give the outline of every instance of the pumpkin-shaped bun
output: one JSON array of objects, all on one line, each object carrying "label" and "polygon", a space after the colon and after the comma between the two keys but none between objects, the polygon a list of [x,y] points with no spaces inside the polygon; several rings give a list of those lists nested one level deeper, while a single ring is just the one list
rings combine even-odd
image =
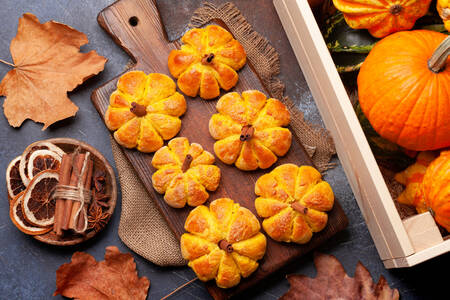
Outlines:
[{"label": "pumpkin-shaped bun", "polygon": [[107,127],[114,132],[114,138],[121,145],[127,148],[136,148],[142,152],[154,152],[163,146],[164,141],[172,138],[178,133],[181,127],[181,120],[178,118],[186,112],[186,103],[183,95],[176,91],[176,86],[172,79],[164,74],[152,73],[147,75],[141,71],[131,71],[122,75],[117,82],[117,89],[110,95],[110,103],[105,115],[105,122]]},{"label": "pumpkin-shaped bun", "polygon": [[282,127],[288,125],[290,121],[290,114],[285,105],[278,100],[273,98],[267,99],[264,94],[256,90],[242,91],[242,96],[235,92],[228,93],[221,97],[216,106],[219,113],[213,115],[210,120],[209,125],[209,129],[210,133],[214,139],[218,140],[214,145],[214,149],[215,153],[220,160],[227,164],[235,164],[238,169],[245,170],[254,170],[258,168],[267,169],[277,161],[277,157],[285,155],[291,145],[292,136],[290,130]]},{"label": "pumpkin-shaped bun", "polygon": [[320,232],[326,225],[328,220],[328,216],[325,212],[332,209],[334,202],[334,194],[329,184],[321,179],[321,174],[314,168],[310,166],[302,166],[298,167],[293,164],[285,164],[276,168],[271,172],[260,177],[257,181],[255,187],[255,193],[260,197],[255,200],[255,205],[258,215],[264,218],[263,227],[267,234],[276,241],[291,242],[302,244],[309,242],[314,232]]},{"label": "pumpkin-shaped bun", "polygon": [[374,37],[381,38],[396,31],[409,30],[414,26],[416,20],[427,13],[431,0],[363,0],[333,0],[334,5],[338,10],[342,11],[347,23],[351,28],[360,29],[367,29]]},{"label": "pumpkin-shaped bun", "polygon": [[155,153],[151,164],[158,169],[152,176],[152,180],[153,186],[158,193],[165,194],[164,198],[168,205],[172,207],[179,208],[183,207],[187,204],[191,206],[197,206],[202,204],[208,199],[209,195],[207,191],[215,191],[219,185],[221,174],[220,169],[213,164],[215,160],[213,155],[202,148],[202,146],[196,143],[189,144],[188,138],[183,137],[178,137],[169,141],[168,145],[161,148]]},{"label": "pumpkin-shaped bun", "polygon": [[186,220],[184,229],[188,232],[181,236],[181,251],[184,258],[189,261],[188,266],[192,268],[200,280],[205,281],[215,279],[217,285],[222,288],[229,288],[237,285],[242,277],[248,277],[257,269],[259,260],[264,256],[266,249],[266,238],[260,231],[260,225],[258,220],[252,212],[227,198],[222,198],[211,202],[210,207],[199,206],[192,210]]},{"label": "pumpkin-shaped bun", "polygon": [[204,99],[212,99],[219,96],[221,88],[227,91],[236,85],[238,79],[238,75],[236,71],[243,67],[246,61],[246,54],[244,49],[240,43],[232,37],[228,31],[217,25],[210,25],[204,28],[194,28],[185,33],[181,40],[184,44],[180,50],[172,50],[168,58],[168,64],[169,70],[173,77],[178,78],[178,88],[185,94],[192,97],[199,95]]},{"label": "pumpkin-shaped bun", "polygon": [[434,160],[428,167],[424,176],[422,186],[425,205],[431,212],[437,223],[444,227],[450,233],[450,151],[442,151],[439,157]]}]

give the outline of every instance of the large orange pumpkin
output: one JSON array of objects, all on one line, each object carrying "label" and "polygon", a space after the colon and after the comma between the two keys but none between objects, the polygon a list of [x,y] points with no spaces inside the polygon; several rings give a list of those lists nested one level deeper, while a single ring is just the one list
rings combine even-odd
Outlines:
[{"label": "large orange pumpkin", "polygon": [[416,20],[427,13],[431,0],[342,0],[333,0],[335,7],[339,10],[343,12],[346,22],[351,28],[360,29],[368,29],[373,36],[379,38],[386,36],[394,32],[411,29],[414,25]]},{"label": "large orange pumpkin", "polygon": [[415,30],[395,33],[378,42],[371,51],[362,66],[358,76],[358,89],[360,105],[362,110],[373,127],[382,137],[407,149],[420,151],[444,148],[450,146],[450,61],[448,54],[450,43],[450,37],[441,33],[424,30]]},{"label": "large orange pumpkin", "polygon": [[432,213],[437,223],[444,227],[448,231],[450,232],[450,151],[443,151],[438,158],[433,161],[427,168],[422,184],[422,190],[426,206]]}]

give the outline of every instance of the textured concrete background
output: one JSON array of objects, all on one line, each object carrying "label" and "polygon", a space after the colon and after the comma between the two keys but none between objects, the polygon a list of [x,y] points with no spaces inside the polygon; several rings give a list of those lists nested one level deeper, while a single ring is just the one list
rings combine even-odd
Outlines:
[{"label": "textured concrete background", "polygon": [[[16,33],[18,18],[25,12],[33,12],[42,22],[53,19],[71,26],[87,34],[90,43],[82,48],[83,52],[95,49],[110,60],[101,74],[89,80],[69,95],[72,100],[80,109],[76,117],[56,124],[45,131],[41,131],[41,126],[30,121],[25,122],[21,128],[15,129],[9,126],[2,113],[0,117],[0,183],[5,181],[4,172],[9,161],[21,153],[26,146],[34,141],[54,137],[71,137],[85,141],[100,150],[113,165],[113,160],[107,131],[90,100],[90,95],[93,89],[123,71],[129,57],[97,26],[96,17],[99,11],[114,1],[108,0],[51,1],[1,0],[0,18],[2,22],[0,33],[0,58],[11,62],[8,45]],[[62,264],[68,262],[74,251],[85,251],[102,261],[106,245],[117,245],[121,251],[130,252],[119,240],[117,232],[121,206],[119,201],[114,215],[106,229],[94,239],[76,247],[61,248],[45,245],[19,232],[9,220],[5,184],[0,184],[2,199],[0,203],[0,299],[51,299],[55,286],[55,271]],[[410,269],[385,270],[381,262],[339,162],[335,159],[338,166],[327,173],[326,178],[331,184],[350,221],[348,229],[337,235],[317,251],[335,255],[343,264],[349,274],[353,275],[356,264],[359,260],[368,268],[376,281],[380,275],[385,276],[392,287],[399,289],[402,299],[441,299],[447,282],[440,269],[449,267],[449,254],[437,258]],[[253,8],[249,9],[249,1],[236,1],[237,5],[257,31],[264,33],[281,55],[282,72],[281,77],[287,84],[287,94],[294,99],[310,121],[321,122],[320,117],[270,0],[258,0]],[[195,276],[189,268],[161,268],[150,263],[135,254],[139,275],[148,277],[152,281],[148,299],[158,299]],[[311,255],[307,255],[267,281],[264,286],[245,295],[249,299],[276,299],[288,290],[289,284],[284,278],[285,274],[294,273],[316,276]],[[172,299],[210,299],[209,295],[199,281],[177,293]],[[200,1],[176,1],[172,3],[182,8],[175,11],[188,16],[192,10],[200,5]],[[0,64],[0,77],[4,76],[9,69],[6,65]],[[183,27],[168,33],[176,35]],[[165,21],[170,24],[170,19]]]}]

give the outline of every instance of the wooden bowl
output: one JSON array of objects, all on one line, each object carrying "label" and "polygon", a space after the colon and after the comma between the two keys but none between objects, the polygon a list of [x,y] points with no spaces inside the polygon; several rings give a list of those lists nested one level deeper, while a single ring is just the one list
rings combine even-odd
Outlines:
[{"label": "wooden bowl", "polygon": [[[67,138],[52,138],[44,141],[50,142],[56,145],[66,152],[69,153],[73,152],[78,146],[81,147],[81,152],[90,151],[94,164],[94,170],[103,170],[106,175],[106,192],[111,196],[108,202],[109,206],[107,212],[111,215],[113,214],[117,200],[117,186],[114,172],[111,166],[101,153],[90,145],[75,139]],[[66,234],[62,237],[58,237],[52,230],[46,234],[33,236],[35,239],[48,244],[62,246],[68,246],[75,245],[90,239],[99,232],[91,231],[84,235],[74,233],[72,234]]]}]

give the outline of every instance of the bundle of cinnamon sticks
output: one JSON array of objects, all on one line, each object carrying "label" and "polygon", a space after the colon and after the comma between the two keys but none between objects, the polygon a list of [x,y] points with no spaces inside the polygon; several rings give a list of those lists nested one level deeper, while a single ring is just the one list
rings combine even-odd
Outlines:
[{"label": "bundle of cinnamon sticks", "polygon": [[[64,154],[62,158],[61,165],[59,171],[59,186],[80,187],[90,191],[94,165],[89,152],[81,153],[78,148],[73,154]],[[63,235],[63,230],[73,230],[80,233],[85,229],[86,220],[85,218],[87,209],[88,209],[90,199],[83,199],[86,201],[76,201],[57,197],[56,202],[54,222],[54,232],[59,236]],[[84,206],[80,208],[80,207],[83,202]]]}]

